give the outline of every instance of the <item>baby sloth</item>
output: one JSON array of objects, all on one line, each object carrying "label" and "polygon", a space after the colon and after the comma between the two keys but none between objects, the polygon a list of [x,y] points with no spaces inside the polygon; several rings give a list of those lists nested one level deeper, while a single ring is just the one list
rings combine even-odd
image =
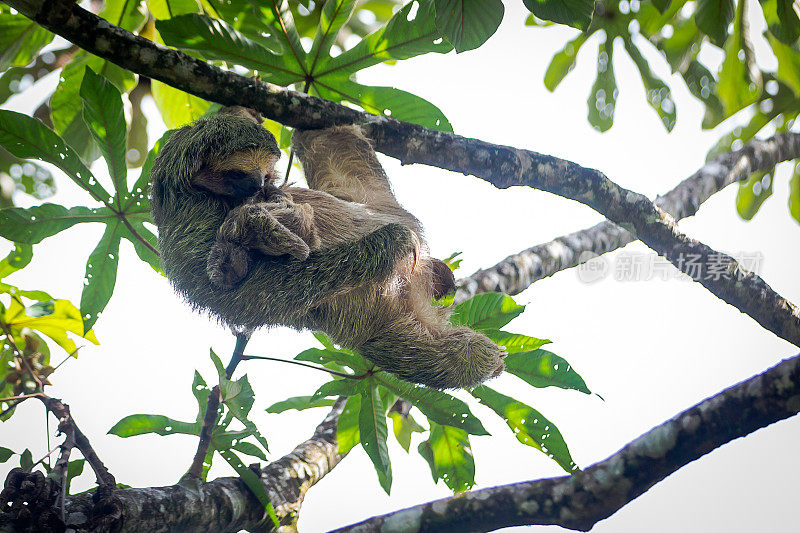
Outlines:
[{"label": "baby sloth", "polygon": [[505,352],[481,333],[448,323],[449,310],[430,302],[454,289],[454,279],[447,265],[429,256],[419,221],[399,205],[370,144],[357,126],[343,126],[320,130],[296,131],[291,142],[304,169],[309,188],[276,185],[275,165],[280,153],[273,137],[244,108],[225,108],[217,114],[175,131],[157,156],[151,171],[153,218],[159,229],[159,244],[164,270],[178,292],[196,309],[208,311],[229,325],[250,330],[269,324],[324,331],[337,344],[356,350],[378,366],[406,380],[438,388],[472,387],[503,371]]}]

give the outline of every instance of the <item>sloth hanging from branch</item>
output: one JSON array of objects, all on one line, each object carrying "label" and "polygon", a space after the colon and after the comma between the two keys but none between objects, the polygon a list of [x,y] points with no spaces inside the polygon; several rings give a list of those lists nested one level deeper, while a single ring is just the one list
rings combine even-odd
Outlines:
[{"label": "sloth hanging from branch", "polygon": [[355,125],[318,130],[295,131],[291,142],[303,168],[309,188],[277,185],[276,163],[281,155],[274,138],[248,109],[232,107],[175,131],[161,150],[152,167],[152,208],[164,270],[178,292],[196,309],[206,311],[232,327],[250,331],[268,324],[323,331],[336,343],[354,349],[380,367],[404,379],[437,388],[472,387],[503,371],[505,352],[485,336],[466,327],[449,324],[449,309],[431,304],[432,297],[439,298],[454,289],[453,275],[445,264],[429,256],[419,221],[399,205],[370,143]]}]

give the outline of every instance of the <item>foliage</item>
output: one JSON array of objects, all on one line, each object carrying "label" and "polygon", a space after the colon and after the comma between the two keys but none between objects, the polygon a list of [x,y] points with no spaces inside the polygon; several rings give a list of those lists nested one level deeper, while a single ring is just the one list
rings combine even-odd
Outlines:
[{"label": "foliage", "polygon": [[[798,45],[800,18],[791,0],[760,0],[760,7],[768,29],[763,35],[754,34],[747,23],[749,3],[739,0],[700,0],[694,3],[683,0],[603,0],[596,3],[591,23],[570,24],[583,31],[570,39],[561,51],[553,56],[544,79],[545,86],[553,92],[576,64],[578,53],[592,35],[597,35],[596,77],[587,101],[589,124],[603,133],[613,126],[618,90],[614,74],[614,44],[619,42],[640,73],[647,101],[667,130],[672,131],[677,121],[677,111],[670,86],[678,75],[689,92],[703,104],[705,112],[701,127],[711,130],[733,116],[747,125],[733,127],[708,154],[708,158],[740,147],[760,133],[790,131],[800,111],[800,49]],[[736,204],[739,215],[748,220],[753,217],[769,194],[764,186],[760,193],[739,193]],[[553,16],[553,11],[532,7],[540,2],[526,2],[533,13],[525,23],[536,28],[548,27],[540,19],[569,23]],[[777,64],[775,71],[766,71],[755,63],[755,40],[772,52]],[[720,64],[707,60],[714,54],[704,54],[710,47],[723,54]],[[667,68],[674,76],[666,81],[656,73]],[[800,202],[795,189],[791,189],[791,205]],[[562,2],[561,9],[567,13],[574,4]],[[651,64],[647,57],[660,57]]]},{"label": "foliage", "polygon": [[[77,350],[75,336],[96,343],[92,328],[115,291],[120,241],[131,241],[139,258],[161,273],[155,236],[147,226],[151,222],[147,194],[150,167],[161,143],[148,152],[147,124],[141,109],[143,95],[151,94],[166,124],[174,129],[212,110],[211,103],[158,82],[144,80],[106,60],[53,40],[54,35],[0,4],[0,104],[37,83],[54,70],[62,68],[58,86],[33,117],[0,109],[0,235],[13,243],[14,249],[0,264],[0,398],[41,393],[54,370],[46,336],[73,357]],[[434,104],[398,88],[364,85],[357,80],[361,70],[380,63],[390,64],[428,53],[464,52],[479,47],[496,32],[506,12],[501,0],[413,0],[403,5],[396,0],[256,2],[252,0],[151,0],[146,3],[108,2],[99,14],[117,26],[229,70],[382,115],[445,131],[453,129],[445,114]],[[639,72],[649,105],[669,132],[676,126],[677,112],[670,83],[658,74],[667,66],[705,107],[704,128],[713,128],[737,114],[749,120],[723,137],[708,156],[735,148],[764,131],[790,131],[800,111],[800,22],[790,0],[760,0],[768,29],[763,36],[752,35],[746,23],[747,4],[741,0],[653,0],[521,0],[531,13],[526,23],[539,29],[565,23],[577,31],[552,59],[543,81],[552,92],[576,65],[579,52],[590,41],[598,46],[595,80],[588,98],[588,122],[601,132],[612,128],[619,89],[614,73],[614,46],[618,41]],[[541,450],[569,473],[577,470],[563,437],[554,424],[530,405],[483,385],[461,396],[407,383],[381,370],[353,351],[336,346],[322,334],[316,334],[322,347],[301,351],[294,360],[332,371],[332,379],[310,394],[285,399],[266,409],[271,413],[331,406],[338,397],[347,398],[336,429],[341,454],[361,445],[374,465],[379,484],[389,493],[392,482],[389,429],[406,453],[419,433],[418,454],[428,463],[432,476],[457,493],[473,487],[476,465],[469,439],[489,435],[478,415],[500,416],[521,444]],[[525,309],[502,294],[482,294],[454,307],[452,322],[481,331],[507,351],[507,371],[532,387],[556,387],[591,393],[581,376],[560,356],[541,348],[550,341],[502,329]],[[80,308],[40,291],[20,289],[2,280],[31,262],[32,246],[80,223],[104,223],[105,231],[87,261]],[[221,404],[201,473],[204,480],[217,452],[237,472],[276,519],[260,481],[241,459],[244,455],[267,461],[268,443],[251,419],[255,395],[246,376],[234,381],[226,377],[221,360],[211,353],[218,375]],[[180,421],[161,414],[132,414],[120,420],[109,432],[118,436],[186,434],[200,436],[211,389],[197,371],[191,389],[199,407],[195,421]],[[58,169],[89,194],[86,205],[71,207],[41,202],[29,208],[14,207],[12,192],[25,192],[40,202],[55,192],[50,167],[30,161],[40,160]],[[774,171],[753,175],[740,188],[736,207],[743,218],[751,219],[772,192]],[[754,64],[753,39],[763,39],[778,61],[773,73]],[[800,222],[800,165],[790,181],[789,212]],[[0,447],[0,463],[18,454],[23,468],[34,466],[31,454]],[[266,125],[286,148],[290,135],[286,127],[268,121]],[[719,65],[708,64],[700,51],[715,46],[723,57]],[[102,182],[89,166],[102,156],[110,178]],[[81,473],[83,461],[70,461],[67,480]],[[0,402],[2,420],[12,415],[14,402]],[[128,169],[141,167],[139,177],[129,184]],[[456,253],[445,261],[454,270],[460,262]],[[130,122],[125,119],[125,105],[130,105]]]}]

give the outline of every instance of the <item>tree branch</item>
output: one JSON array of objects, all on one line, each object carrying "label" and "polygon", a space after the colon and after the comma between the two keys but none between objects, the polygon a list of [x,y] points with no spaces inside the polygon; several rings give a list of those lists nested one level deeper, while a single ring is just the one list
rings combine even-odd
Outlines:
[{"label": "tree branch", "polygon": [[[119,515],[124,531],[188,531],[199,530],[212,531],[269,530],[272,522],[265,515],[263,507],[239,477],[226,477],[204,483],[196,479],[186,479],[173,486],[149,488],[119,489],[113,494],[121,509]],[[307,490],[329,472],[344,457],[337,452],[336,423],[345,401],[338,400],[311,438],[300,444],[286,456],[265,466],[260,473],[271,502],[282,522],[293,523]],[[94,508],[91,494],[85,493],[66,498],[66,523],[81,532]]]},{"label": "tree branch", "polygon": [[[543,279],[563,270],[577,266],[583,262],[580,258],[582,251],[600,255],[618,249],[636,240],[631,233],[609,221],[603,221],[595,226],[560,237],[549,242],[537,245],[510,256],[490,268],[480,270],[457,282],[458,290],[454,301],[461,302],[481,292],[500,292],[511,295],[520,293],[536,281]],[[753,140],[739,150],[722,154],[706,164],[663,196],[654,202],[677,220],[694,215],[703,202],[732,183],[746,180],[754,171],[769,170],[779,163],[800,157],[800,133],[782,133],[765,140]]]},{"label": "tree branch", "polygon": [[379,533],[398,532],[480,532],[518,525],[557,525],[570,529],[588,531],[599,521],[605,519],[680,468],[728,442],[800,412],[800,356],[795,356],[758,375],[729,388],[683,412],[639,437],[611,456],[575,475],[517,483],[474,491],[398,511],[337,530],[337,532]]}]

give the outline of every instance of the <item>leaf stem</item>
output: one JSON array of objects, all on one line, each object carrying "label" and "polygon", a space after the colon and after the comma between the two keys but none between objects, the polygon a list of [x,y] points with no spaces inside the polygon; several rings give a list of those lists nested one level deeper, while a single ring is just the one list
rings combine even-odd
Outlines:
[{"label": "leaf stem", "polygon": [[368,373],[354,375],[336,371],[319,366],[314,365],[299,361],[289,360],[266,356],[242,355],[240,360],[266,360],[287,363],[314,369],[328,373],[337,376],[350,379],[363,379]]}]

